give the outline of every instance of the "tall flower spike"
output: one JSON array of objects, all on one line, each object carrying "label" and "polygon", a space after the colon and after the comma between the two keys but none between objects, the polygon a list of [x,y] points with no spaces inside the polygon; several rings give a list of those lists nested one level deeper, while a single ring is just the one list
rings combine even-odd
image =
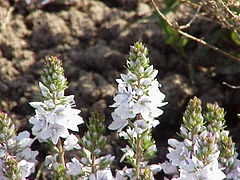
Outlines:
[{"label": "tall flower spike", "polygon": [[[201,112],[202,111],[200,99],[194,97],[189,103],[183,117],[183,123],[180,129],[180,136],[184,139],[183,143],[171,138],[168,142],[171,147],[168,148],[169,152],[167,155],[169,161],[162,164],[163,169],[166,174],[174,174],[179,178],[174,178],[174,180],[202,179],[215,180],[221,180],[227,177],[222,171],[223,170],[219,165],[218,161],[220,152],[218,145],[218,137],[216,126],[220,124],[214,121],[222,121],[223,118],[221,116],[223,111],[219,111],[219,115],[216,120],[210,119],[217,116],[215,108],[208,105],[208,112],[203,116]],[[209,123],[214,123],[206,127],[205,120],[208,119]],[[223,127],[219,127],[220,129]]]},{"label": "tall flower spike", "polygon": [[[159,89],[160,85],[156,78],[158,71],[154,69],[152,65],[150,67],[147,48],[140,42],[136,42],[133,46],[130,46],[130,50],[129,57],[126,64],[127,74],[121,74],[121,79],[117,79],[118,85],[118,90],[114,98],[115,103],[111,106],[116,108],[112,114],[113,122],[109,125],[109,129],[119,131],[128,141],[130,146],[122,149],[125,154],[122,159],[126,159],[134,168],[125,170],[120,173],[124,176],[137,179],[141,178],[147,174],[151,176],[160,169],[160,165],[155,165],[158,170],[154,172],[152,171],[153,167],[148,165],[148,161],[154,153],[156,149],[155,143],[151,136],[151,129],[160,123],[156,118],[160,116],[163,112],[160,108],[167,103],[163,103],[165,96]],[[127,130],[127,132],[135,136],[132,137],[128,134],[124,134],[123,128],[129,125],[131,126]]]},{"label": "tall flower spike", "polygon": [[220,166],[224,169],[223,171],[226,175],[228,180],[236,180],[240,179],[240,161],[238,158],[237,160],[238,154],[235,149],[236,149],[235,144],[232,139],[229,135],[229,131],[225,130],[224,130],[226,126],[225,123],[225,114],[224,109],[219,107],[217,103],[213,104],[207,104],[207,111],[204,116],[206,120],[208,123],[207,130],[213,132],[217,138],[218,149],[220,150],[219,161]]},{"label": "tall flower spike", "polygon": [[15,180],[21,179],[22,180],[29,176],[29,175],[35,171],[36,156],[38,155],[38,151],[31,151],[30,147],[33,143],[34,139],[29,138],[29,132],[25,131],[18,134],[18,135],[19,136],[15,135],[15,128],[10,118],[7,117],[7,114],[3,113],[0,112],[0,179],[2,180],[6,180],[10,179]]},{"label": "tall flower spike", "polygon": [[113,156],[109,155],[101,156],[102,151],[106,148],[107,142],[107,137],[104,136],[105,130],[103,123],[105,119],[102,115],[96,113],[92,113],[91,117],[89,119],[88,130],[80,141],[82,146],[81,153],[81,157],[80,161],[75,158],[71,159],[73,161],[66,164],[67,169],[67,173],[70,175],[83,177],[87,179],[97,179],[112,180],[113,178],[110,168],[110,165],[114,158]]},{"label": "tall flower spike", "polygon": [[134,46],[130,46],[129,58],[127,62],[127,74],[121,74],[121,79],[117,79],[118,85],[118,90],[114,98],[115,103],[110,106],[116,108],[112,114],[113,121],[110,125],[108,129],[120,131],[131,122],[134,126],[134,128],[137,133],[141,133],[146,130],[156,126],[160,121],[154,120],[164,112],[159,108],[168,103],[163,103],[165,96],[159,89],[160,85],[156,79],[158,71],[154,69],[152,65],[149,65],[148,51],[146,47],[145,48],[141,42],[135,42]]},{"label": "tall flower spike", "polygon": [[77,125],[83,123],[82,117],[79,116],[80,110],[74,109],[75,104],[73,95],[69,96],[64,96],[64,91],[67,87],[67,81],[64,75],[62,64],[58,58],[52,56],[46,59],[45,64],[41,78],[41,82],[39,82],[39,86],[41,91],[42,97],[43,102],[31,102],[30,104],[35,110],[36,115],[29,119],[29,123],[33,124],[32,133],[37,137],[40,142],[49,140],[56,145],[60,137],[62,138],[66,138],[70,135],[68,129],[78,132],[78,128]]},{"label": "tall flower spike", "polygon": [[223,108],[220,108],[218,104],[217,103],[213,104],[209,104],[211,103],[207,104],[207,111],[204,115],[204,119],[206,120],[208,124],[207,127],[208,131],[215,133],[218,139],[219,139],[221,135],[220,132],[226,127],[225,122],[225,113]]}]

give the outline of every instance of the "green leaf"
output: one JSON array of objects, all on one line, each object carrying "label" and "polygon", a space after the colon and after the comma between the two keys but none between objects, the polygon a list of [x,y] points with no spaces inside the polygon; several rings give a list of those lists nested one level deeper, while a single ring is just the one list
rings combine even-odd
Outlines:
[{"label": "green leaf", "polygon": [[238,45],[240,45],[240,34],[236,33],[237,32],[232,32],[231,35],[231,39]]}]

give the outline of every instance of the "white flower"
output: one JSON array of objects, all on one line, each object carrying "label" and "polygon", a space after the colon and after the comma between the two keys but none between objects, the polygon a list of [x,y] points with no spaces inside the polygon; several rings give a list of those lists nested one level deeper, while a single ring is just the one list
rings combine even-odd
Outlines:
[{"label": "white flower", "polygon": [[58,163],[57,162],[57,156],[59,155],[55,154],[54,156],[50,155],[46,156],[45,158],[45,162],[44,162],[46,167],[49,169],[57,169],[60,164]]},{"label": "white flower", "polygon": [[117,170],[115,180],[127,180],[128,178],[127,177],[122,174],[124,174],[122,170]]},{"label": "white flower", "polygon": [[38,151],[32,151],[30,147],[28,147],[20,151],[16,154],[16,157],[18,160],[23,159],[27,160],[27,161],[36,163],[37,162],[36,160],[36,156],[39,154]]},{"label": "white flower", "polygon": [[33,123],[32,133],[37,137],[40,142],[47,141],[45,140],[49,139],[54,143],[52,144],[57,144],[57,142],[60,137],[65,138],[69,136],[68,128],[69,129],[73,131],[78,131],[78,125],[82,123],[83,123],[82,117],[79,116],[80,110],[74,109],[71,107],[74,102],[73,101],[73,96],[68,96],[64,98],[71,104],[61,105],[55,105],[52,100],[48,100],[43,102],[33,102],[29,104],[36,109],[35,110],[36,115],[28,120],[32,125]]},{"label": "white flower", "polygon": [[141,119],[143,120],[137,120],[133,123],[134,127],[134,131],[138,134],[140,134],[144,132],[146,130],[150,128],[149,125],[150,124],[147,124],[145,120]]},{"label": "white flower", "polygon": [[34,141],[35,140],[29,137],[30,135],[31,134],[27,131],[22,131],[24,132],[20,132],[17,137],[16,139],[18,142],[19,147],[23,149],[23,148],[28,147],[30,147]]},{"label": "white flower", "polygon": [[181,161],[180,162],[178,166],[179,166],[179,168],[187,172],[193,172],[195,169],[203,166],[203,163],[196,158],[196,157],[192,155],[192,157],[191,158],[187,157]]},{"label": "white flower", "polygon": [[151,173],[152,171],[154,175],[155,174],[162,170],[162,168],[161,164],[152,164],[147,166],[151,171]]},{"label": "white flower", "polygon": [[66,139],[64,142],[64,149],[67,151],[69,151],[75,148],[75,149],[79,149],[81,148],[79,144],[78,143],[78,139],[74,134],[70,134]]},{"label": "white flower", "polygon": [[189,133],[187,129],[183,126],[181,126],[180,129],[181,132],[184,136],[189,137],[189,134],[187,133]]},{"label": "white flower", "polygon": [[127,119],[123,119],[120,117],[114,112],[112,113],[112,117],[114,121],[110,124],[108,128],[111,130],[115,130],[122,131],[123,128],[128,125],[128,121]]},{"label": "white flower", "polygon": [[218,161],[216,160],[206,166],[202,168],[202,169],[195,172],[189,172],[189,173],[181,169],[180,170],[180,177],[175,179],[178,180],[197,180],[201,179],[212,180],[222,180],[227,177],[226,176],[218,167]]},{"label": "white flower", "polygon": [[165,162],[161,164],[161,166],[165,174],[174,174],[178,173],[177,168],[178,167],[174,166],[169,162],[165,161]]},{"label": "white flower", "polygon": [[20,175],[22,179],[23,180],[23,179],[25,180],[25,177],[27,177],[32,173],[34,172],[35,168],[35,164],[27,161],[25,160],[21,160],[18,164],[20,168]]},{"label": "white flower", "polygon": [[131,102],[133,94],[132,89],[130,85],[128,85],[128,88],[124,87],[121,83],[118,88],[118,90],[117,95],[113,98],[115,102],[114,104],[109,107],[118,107],[119,105],[124,106],[128,106],[129,104],[129,102]]},{"label": "white flower", "polygon": [[[73,131],[77,132],[79,131],[78,126],[80,124],[84,123],[83,118],[78,115],[81,111],[77,109],[73,109],[69,104],[68,107],[67,105],[63,112],[63,117],[62,122],[64,118],[65,121],[67,121],[66,126],[67,124],[67,129],[69,129]],[[65,124],[64,122],[63,124]]]},{"label": "white flower", "polygon": [[[109,153],[108,155],[100,157],[99,160],[104,163],[111,161],[113,161],[115,157],[110,155]],[[98,164],[98,163],[97,162],[97,164]]]},{"label": "white flower", "polygon": [[26,160],[30,162],[36,163],[36,156],[38,155],[38,151],[32,151],[30,147],[34,141],[35,139],[30,138],[30,133],[27,131],[22,131],[24,132],[20,132],[17,136],[14,136],[9,140],[12,147],[10,148],[17,148],[16,152],[16,156],[15,154],[17,160],[22,160],[22,159]]},{"label": "white flower", "polygon": [[66,173],[70,175],[73,175],[74,176],[82,174],[84,172],[82,168],[83,168],[83,165],[75,158],[71,159],[72,162],[66,163],[66,167],[67,169]]},{"label": "white flower", "polygon": [[[183,161],[188,157],[189,157],[189,153],[187,148],[186,148],[184,143],[183,142],[179,142],[179,143],[175,149],[169,147],[169,149],[168,147],[169,152],[166,156],[170,161],[173,166],[179,166],[180,162]],[[174,141],[170,141],[171,143]],[[175,147],[175,144],[174,145]]]},{"label": "white flower", "polygon": [[42,96],[48,98],[51,96],[49,89],[40,82],[39,81],[39,85],[41,92]]},{"label": "white flower", "polygon": [[124,154],[120,160],[121,163],[126,157],[133,157],[135,153],[134,152],[128,145],[124,148],[121,148],[121,149],[124,153]]},{"label": "white flower", "polygon": [[151,153],[152,152],[156,152],[157,150],[156,145],[154,144],[150,146],[147,150],[147,152]]},{"label": "white flower", "polygon": [[126,166],[122,169],[124,170],[117,170],[116,172],[116,176],[115,180],[127,180],[128,178],[128,177],[132,179],[130,180],[135,180],[135,178],[133,178],[134,173],[134,169],[132,168],[127,168]]},{"label": "white flower", "polygon": [[92,174],[89,176],[89,180],[114,180],[114,178],[110,169],[103,169],[105,170],[101,170],[97,171],[97,172],[96,174]]},{"label": "white flower", "polygon": [[129,139],[130,137],[133,138],[137,138],[137,133],[133,130],[135,129],[131,129],[129,126],[126,130],[126,132],[122,131],[119,133],[119,136],[124,138],[125,139]]},{"label": "white flower", "polygon": [[179,141],[175,139],[170,138],[169,140],[168,138],[168,143],[172,148],[176,149],[178,147],[179,143]]}]

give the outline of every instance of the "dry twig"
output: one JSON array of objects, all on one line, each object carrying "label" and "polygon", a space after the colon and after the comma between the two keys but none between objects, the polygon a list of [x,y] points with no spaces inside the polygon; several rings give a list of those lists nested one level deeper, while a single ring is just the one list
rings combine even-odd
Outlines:
[{"label": "dry twig", "polygon": [[240,62],[240,57],[237,57],[230,54],[222,50],[215,46],[209,44],[205,41],[196,37],[193,36],[187,33],[182,31],[179,26],[175,25],[178,23],[171,23],[166,17],[166,15],[165,17],[158,8],[154,0],[152,0],[153,5],[158,14],[162,20],[164,20],[165,23],[173,29],[177,31],[180,34],[184,36],[189,39],[193,40],[219,53],[220,53],[225,56],[232,59],[238,61],[236,62]]},{"label": "dry twig", "polygon": [[228,84],[227,82],[223,82],[221,83],[231,88],[236,89],[240,89],[240,86],[236,86]]}]

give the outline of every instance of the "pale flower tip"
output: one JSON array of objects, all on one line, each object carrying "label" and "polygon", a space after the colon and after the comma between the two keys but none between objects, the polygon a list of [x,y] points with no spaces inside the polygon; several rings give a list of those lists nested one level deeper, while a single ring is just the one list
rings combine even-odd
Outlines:
[{"label": "pale flower tip", "polygon": [[116,130],[120,128],[119,124],[115,122],[112,122],[108,127],[108,129],[112,130]]},{"label": "pale flower tip", "polygon": [[149,169],[155,174],[161,171],[162,169],[161,164],[153,164],[149,166]]},{"label": "pale flower tip", "polygon": [[179,145],[179,141],[175,139],[172,139],[172,138],[168,140],[168,144],[172,147],[175,148]]},{"label": "pale flower tip", "polygon": [[66,139],[64,142],[64,149],[67,151],[69,151],[73,149],[79,149],[81,148],[79,144],[78,143],[78,139],[74,134],[70,134]]},{"label": "pale flower tip", "polygon": [[82,173],[83,173],[82,168],[82,164],[74,157],[71,161],[73,162],[66,163],[67,170],[66,173],[70,175],[76,176]]}]

